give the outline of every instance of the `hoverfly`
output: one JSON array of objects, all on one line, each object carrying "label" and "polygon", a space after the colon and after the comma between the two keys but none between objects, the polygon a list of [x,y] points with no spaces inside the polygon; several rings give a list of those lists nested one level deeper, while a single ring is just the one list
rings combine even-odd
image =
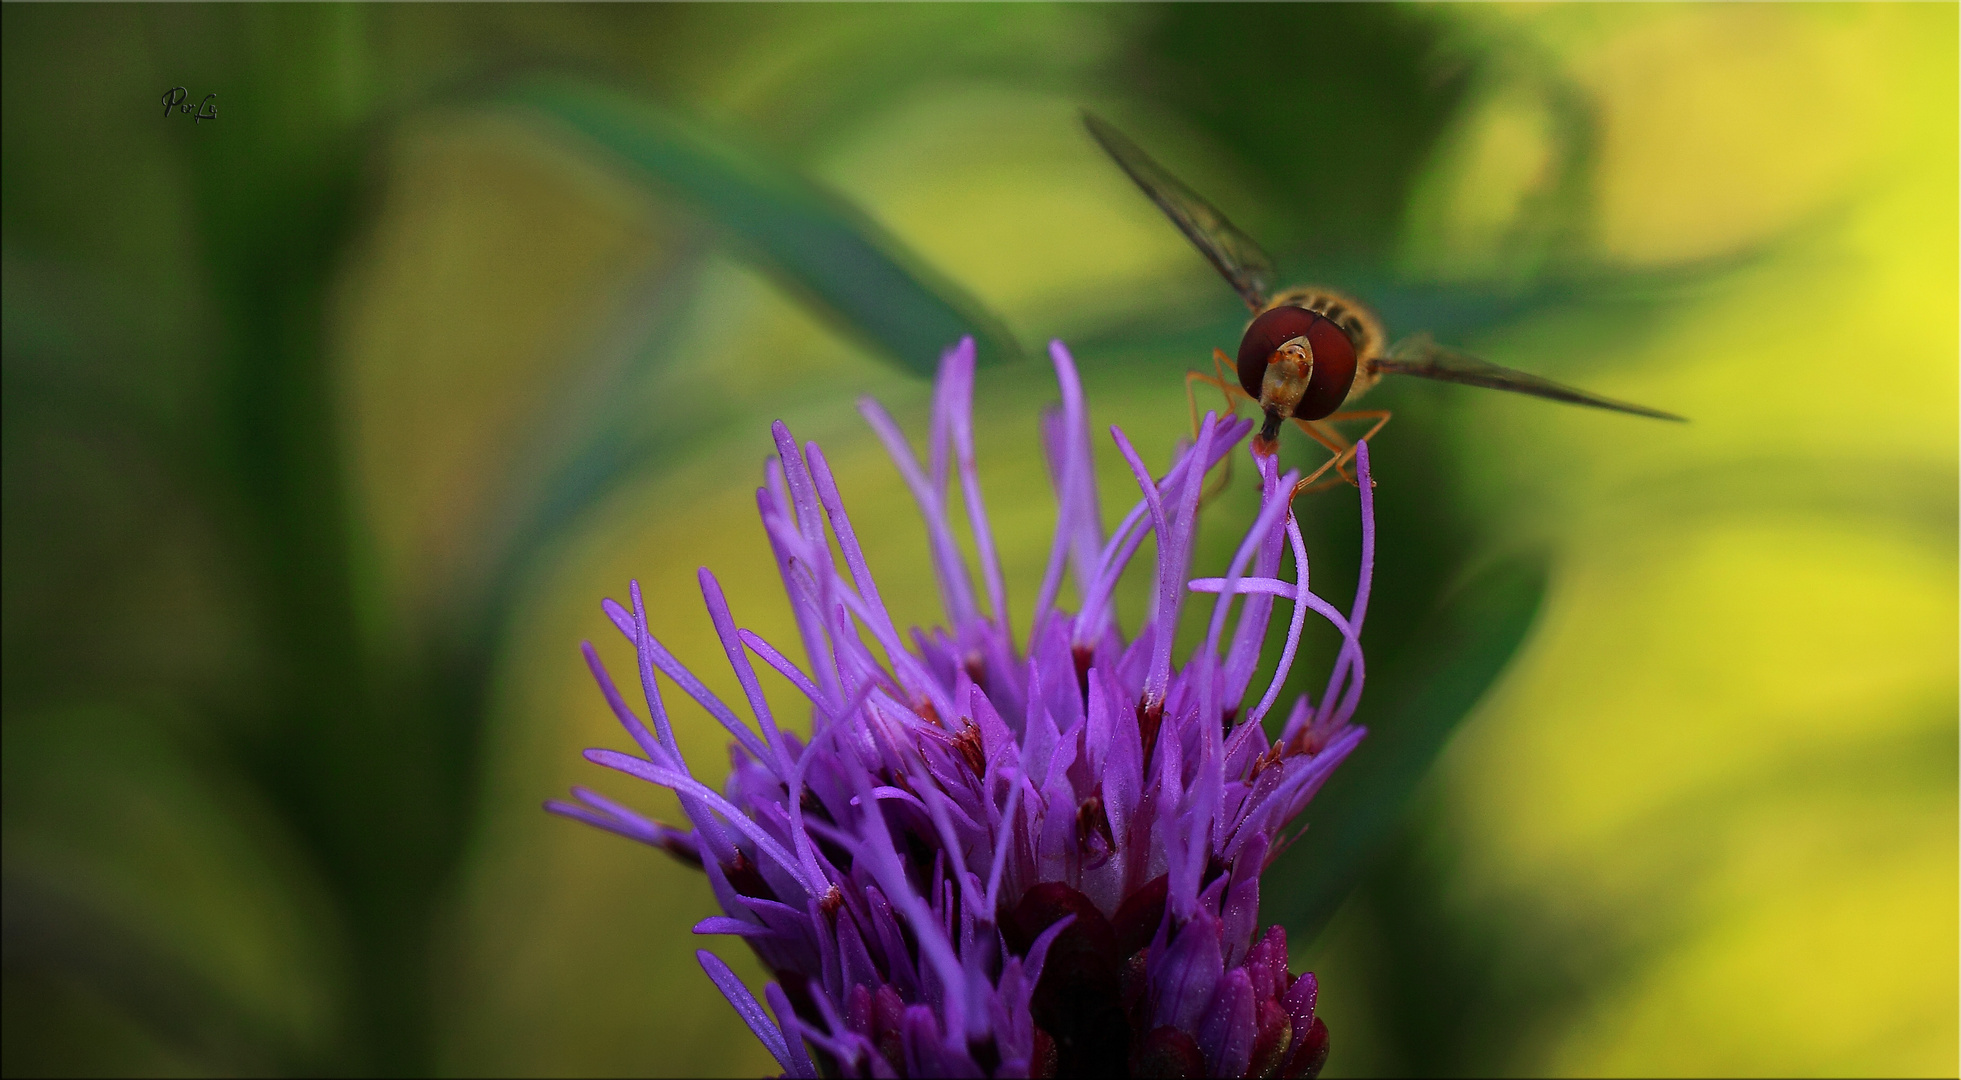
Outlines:
[{"label": "hoverfly", "polygon": [[[1356,482],[1346,467],[1355,445],[1332,426],[1334,421],[1374,421],[1363,440],[1376,434],[1392,416],[1387,410],[1339,410],[1361,397],[1387,374],[1402,374],[1533,395],[1548,399],[1678,422],[1686,419],[1666,412],[1606,398],[1446,348],[1422,333],[1389,346],[1381,320],[1361,302],[1330,289],[1302,285],[1271,293],[1272,261],[1258,245],[1215,208],[1108,123],[1085,111],[1082,118],[1093,138],[1202,253],[1246,302],[1254,315],[1243,334],[1236,359],[1214,348],[1215,374],[1187,373],[1188,398],[1195,382],[1215,386],[1225,394],[1229,408],[1241,396],[1257,404],[1264,418],[1252,447],[1257,455],[1275,454],[1280,426],[1289,420],[1335,455],[1294,487],[1297,496],[1332,468],[1338,477],[1327,483]],[[1190,397],[1196,425],[1196,397]]]}]

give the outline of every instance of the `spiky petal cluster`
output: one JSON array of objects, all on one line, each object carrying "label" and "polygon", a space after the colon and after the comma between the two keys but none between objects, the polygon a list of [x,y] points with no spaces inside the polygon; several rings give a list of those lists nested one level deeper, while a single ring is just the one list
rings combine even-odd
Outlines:
[{"label": "spiky petal cluster", "polygon": [[[704,869],[725,914],[703,920],[696,932],[741,936],[773,974],[767,1013],[724,963],[704,949],[701,964],[789,1076],[1312,1076],[1327,1056],[1327,1029],[1315,1015],[1316,978],[1289,974],[1284,931],[1257,927],[1259,879],[1287,825],[1364,733],[1349,723],[1363,681],[1358,635],[1369,591],[1373,530],[1366,448],[1358,455],[1364,528],[1362,583],[1347,616],[1309,592],[1305,548],[1288,506],[1294,478],[1261,456],[1262,505],[1223,578],[1187,579],[1205,475],[1247,436],[1249,423],[1211,416],[1157,479],[1118,429],[1111,432],[1143,496],[1108,537],[1100,523],[1086,411],[1073,361],[1058,342],[1051,349],[1064,400],[1044,418],[1043,436],[1059,501],[1059,521],[1025,652],[1016,646],[974,463],[970,415],[974,349],[968,340],[942,359],[925,467],[877,403],[862,405],[923,510],[949,624],[902,637],[883,601],[821,450],[798,446],[781,422],[758,505],[801,636],[808,668],[735,622],[713,574],[699,571],[706,607],[756,721],[752,728],[655,639],[636,583],[629,608],[606,600],[605,611],[635,648],[650,724],[634,713],[587,645],[593,675],[641,754],[588,750],[588,759],[674,790],[694,828],[676,831],[584,789],[548,808],[665,850]],[[665,676],[733,734],[734,769],[721,792],[700,781],[677,750],[660,684]],[[1281,691],[1309,610],[1332,622],[1345,641],[1324,695],[1297,700],[1272,743],[1261,723]],[[1136,638],[1125,641],[1113,612],[1112,589],[1144,538],[1157,535],[1154,605]],[[810,740],[786,730],[760,689],[755,659],[789,679],[810,702]],[[1292,603],[1285,649],[1267,686],[1242,714],[1276,597]],[[1174,670],[1171,638],[1188,592],[1216,594],[1202,645]],[[953,472],[979,560],[978,591],[950,523]],[[1055,606],[1066,572],[1080,597],[1073,613]],[[1277,576],[1290,548],[1296,580]]]}]

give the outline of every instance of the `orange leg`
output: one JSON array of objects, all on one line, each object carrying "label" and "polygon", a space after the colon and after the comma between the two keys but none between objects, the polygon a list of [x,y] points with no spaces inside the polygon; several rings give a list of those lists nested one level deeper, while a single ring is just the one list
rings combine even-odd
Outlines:
[{"label": "orange leg", "polygon": [[[1235,414],[1238,399],[1252,400],[1229,373],[1227,359],[1223,352],[1215,348],[1213,352],[1215,375],[1209,376],[1197,371],[1187,372],[1186,387],[1193,433],[1195,437],[1201,425],[1194,384],[1201,383],[1218,388],[1223,393],[1225,404],[1225,415]],[[1233,468],[1233,456],[1229,454],[1219,480],[1211,485],[1211,490],[1201,493],[1201,502],[1209,502],[1229,487]]]},{"label": "orange leg", "polygon": [[[1333,425],[1338,421],[1375,420],[1374,424],[1360,439],[1365,440],[1374,436],[1386,425],[1392,414],[1386,410],[1362,410],[1335,413],[1316,421],[1293,420],[1294,424],[1334,454],[1330,460],[1295,485],[1293,496],[1328,489],[1343,483],[1354,484],[1358,481],[1345,466],[1353,459],[1355,444],[1340,433]],[[1331,469],[1335,470],[1336,476],[1325,481],[1320,480]]]},{"label": "orange leg", "polygon": [[1186,387],[1193,434],[1197,434],[1200,422],[1198,409],[1193,384],[1197,382],[1213,386],[1223,393],[1226,414],[1235,414],[1237,401],[1241,399],[1252,400],[1239,385],[1228,369],[1227,360],[1223,352],[1215,348],[1213,354],[1215,373],[1212,377],[1196,371],[1187,372]]}]

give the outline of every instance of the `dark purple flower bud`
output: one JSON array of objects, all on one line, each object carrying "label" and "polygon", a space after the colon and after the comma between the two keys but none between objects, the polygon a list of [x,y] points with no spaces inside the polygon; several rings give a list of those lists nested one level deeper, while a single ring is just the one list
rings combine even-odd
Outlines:
[{"label": "dark purple flower bud", "polygon": [[[1358,447],[1364,549],[1360,586],[1347,614],[1309,591],[1306,551],[1288,501],[1296,477],[1256,454],[1263,503],[1222,578],[1189,577],[1204,479],[1251,431],[1247,421],[1209,416],[1161,476],[1152,473],[1119,430],[1111,430],[1143,497],[1107,535],[1098,508],[1085,407],[1072,359],[1058,342],[1050,348],[1064,399],[1041,426],[1058,500],[1057,527],[1027,642],[1016,642],[973,459],[973,345],[966,340],[942,359],[924,465],[876,402],[862,407],[920,505],[948,619],[946,627],[901,634],[883,604],[826,461],[814,443],[799,447],[782,423],[757,505],[802,638],[803,665],[737,623],[713,574],[699,574],[704,601],[755,722],[752,727],[672,656],[653,635],[638,586],[603,609],[636,649],[644,722],[586,646],[595,679],[640,753],[588,750],[589,759],[674,790],[693,828],[673,829],[579,787],[548,809],[662,849],[705,872],[723,910],[695,930],[741,937],[775,976],[762,1004],[713,953],[698,954],[705,971],[789,1076],[1315,1076],[1328,1056],[1314,975],[1289,973],[1284,931],[1258,928],[1259,875],[1286,842],[1280,835],[1364,734],[1350,723],[1364,677],[1359,638],[1372,571],[1373,523],[1367,446]],[[663,676],[730,730],[734,768],[720,791],[698,780],[678,751],[662,698]],[[1319,703],[1302,696],[1270,741],[1263,725],[1290,670],[1309,610],[1333,624],[1344,642]],[[1120,634],[1111,603],[1115,584],[1148,534],[1157,537],[1152,610],[1134,640]],[[754,672],[760,660],[807,698],[812,720],[807,741],[781,725]],[[1192,593],[1214,596],[1204,643],[1174,666],[1171,640],[1183,605]],[[1290,605],[1287,642],[1267,686],[1252,681],[1276,600]],[[978,555],[978,587],[954,531],[956,496]],[[1060,606],[1063,581],[1074,584],[1076,609]]]}]

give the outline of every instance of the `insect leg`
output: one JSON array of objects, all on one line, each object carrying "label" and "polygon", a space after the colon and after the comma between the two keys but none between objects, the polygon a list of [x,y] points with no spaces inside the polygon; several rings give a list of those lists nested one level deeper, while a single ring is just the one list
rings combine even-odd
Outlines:
[{"label": "insect leg", "polygon": [[[1186,389],[1193,433],[1195,438],[1200,424],[1194,384],[1199,383],[1226,388],[1213,377],[1197,371],[1188,371],[1186,377]],[[1234,411],[1233,406],[1232,390],[1238,390],[1234,387],[1226,393],[1227,409],[1228,415]]]},{"label": "insect leg", "polygon": [[[1194,438],[1200,426],[1194,383],[1202,383],[1219,388],[1224,396],[1226,414],[1236,414],[1237,399],[1253,400],[1228,375],[1225,355],[1215,347],[1213,354],[1215,376],[1210,376],[1194,371],[1187,372],[1186,388]],[[1228,455],[1219,479],[1201,494],[1201,504],[1208,503],[1229,487],[1233,473],[1233,455]]]},{"label": "insect leg", "polygon": [[1213,354],[1215,373],[1212,377],[1196,371],[1188,371],[1186,378],[1186,388],[1194,438],[1199,428],[1199,415],[1193,383],[1199,382],[1216,387],[1223,393],[1226,414],[1236,413],[1237,399],[1252,400],[1229,374],[1224,353],[1215,348]]},{"label": "insect leg", "polygon": [[[1295,485],[1295,495],[1324,490],[1346,483],[1353,485],[1358,481],[1345,467],[1353,458],[1355,444],[1333,427],[1331,422],[1372,419],[1376,422],[1361,439],[1373,438],[1393,415],[1385,409],[1335,413],[1316,421],[1293,420],[1294,424],[1334,454],[1330,460]],[[1337,470],[1335,477],[1324,481],[1320,478],[1331,469]]]},{"label": "insect leg", "polygon": [[1293,493],[1295,497],[1311,490],[1324,490],[1339,483],[1339,479],[1318,486],[1315,482],[1332,468],[1336,468],[1341,456],[1350,448],[1337,431],[1320,426],[1320,422],[1292,419],[1292,423],[1334,455],[1319,468],[1296,483]]},{"label": "insect leg", "polygon": [[[1374,424],[1356,442],[1374,438],[1393,416],[1389,410],[1358,410],[1332,413],[1319,422],[1328,425],[1327,431],[1335,432],[1332,424],[1336,422],[1373,420]],[[1336,433],[1336,438],[1346,444],[1338,456],[1337,470],[1352,484],[1356,480],[1345,467],[1354,457],[1354,444]]]}]

